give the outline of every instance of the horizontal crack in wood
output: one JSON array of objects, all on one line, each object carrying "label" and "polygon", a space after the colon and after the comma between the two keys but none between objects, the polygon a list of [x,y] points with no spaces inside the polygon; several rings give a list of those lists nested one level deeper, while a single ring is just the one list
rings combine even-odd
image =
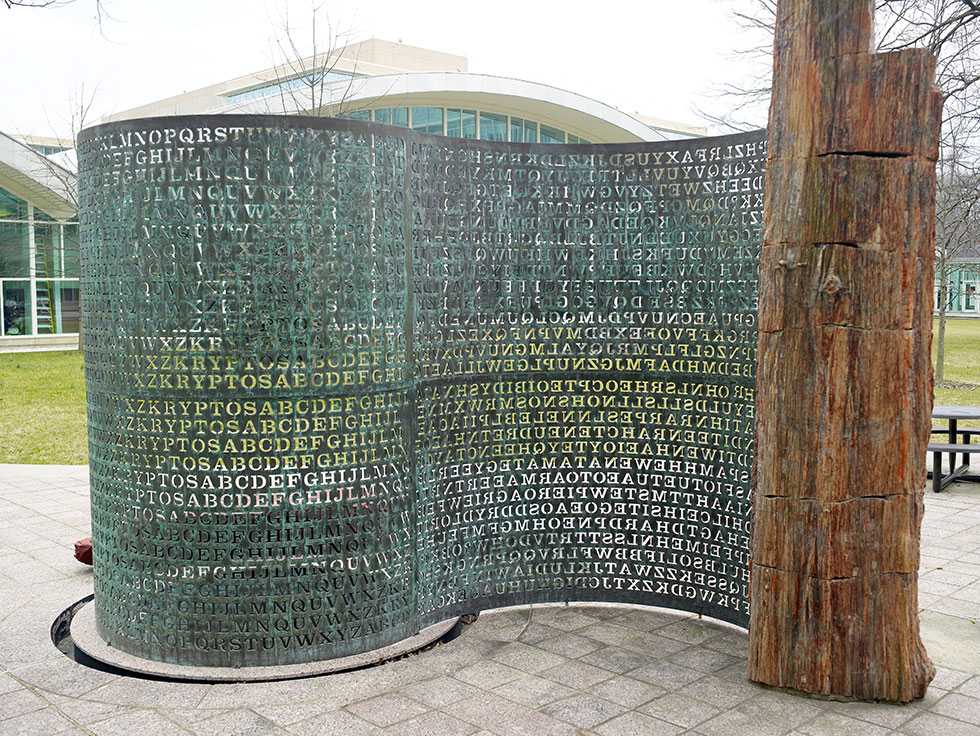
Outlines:
[{"label": "horizontal crack in wood", "polygon": [[911,158],[912,154],[908,153],[894,152],[862,151],[831,151],[818,154],[818,158],[834,156],[857,157],[875,158],[894,159]]}]

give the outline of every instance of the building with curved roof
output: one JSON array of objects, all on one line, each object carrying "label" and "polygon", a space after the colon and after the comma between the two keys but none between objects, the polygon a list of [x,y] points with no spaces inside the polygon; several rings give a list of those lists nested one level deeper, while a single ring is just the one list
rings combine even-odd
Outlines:
[{"label": "building with curved roof", "polygon": [[619,143],[705,136],[704,128],[624,112],[605,103],[574,92],[526,80],[471,73],[464,57],[371,38],[328,54],[298,60],[114,114],[106,120],[181,114],[252,113],[335,115],[397,125],[435,134],[500,141],[557,143]]},{"label": "building with curved roof", "polygon": [[[472,73],[462,56],[372,38],[320,56],[299,59],[109,115],[104,121],[172,115],[234,113],[331,115],[411,128],[422,132],[463,138],[530,143],[617,143],[706,136],[706,129],[628,113],[584,95],[533,81]],[[0,133],[0,350],[57,349],[77,343],[79,328],[79,262],[73,166],[67,140],[29,136],[16,140]]]}]

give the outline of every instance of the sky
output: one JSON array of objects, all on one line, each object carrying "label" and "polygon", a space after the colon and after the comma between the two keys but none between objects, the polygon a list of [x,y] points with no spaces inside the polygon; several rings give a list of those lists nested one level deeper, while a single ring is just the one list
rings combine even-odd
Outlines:
[{"label": "sky", "polygon": [[[745,35],[732,17],[732,7],[741,0],[602,0],[588,3],[522,0],[498,0],[493,3],[423,0],[314,0],[352,41],[375,37],[467,56],[471,72],[515,77],[556,86],[598,99],[628,112],[704,125],[698,110],[725,112],[730,103],[718,94],[725,83],[744,80],[753,68],[735,52],[746,45]],[[108,16],[100,27],[95,18],[95,0],[75,0],[64,5],[42,9],[0,9],[0,129],[10,134],[65,135],[71,132],[70,100],[79,97],[79,89],[95,90],[93,118],[262,69],[282,60],[277,47],[286,11],[296,27],[311,14],[311,0],[102,0]],[[310,35],[298,28],[297,39],[306,40]]]}]

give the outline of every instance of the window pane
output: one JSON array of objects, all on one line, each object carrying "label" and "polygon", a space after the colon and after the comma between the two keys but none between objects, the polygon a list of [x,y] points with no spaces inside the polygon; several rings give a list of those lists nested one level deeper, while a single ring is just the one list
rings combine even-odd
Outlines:
[{"label": "window pane", "polygon": [[512,142],[533,143],[537,142],[538,123],[513,117],[511,119],[511,134],[510,139]]},{"label": "window pane", "polygon": [[35,235],[35,265],[37,278],[41,279],[61,275],[60,227],[56,225],[50,225],[36,224],[34,229]]},{"label": "window pane", "polygon": [[457,109],[447,109],[447,115],[446,134],[450,137],[461,137],[462,132],[461,123],[461,110]]},{"label": "window pane", "polygon": [[545,125],[540,125],[540,143],[565,143],[565,132]]},{"label": "window pane", "polygon": [[480,132],[479,136],[481,140],[506,141],[508,136],[507,124],[507,120],[506,116],[481,112],[479,120]]},{"label": "window pane", "polygon": [[3,335],[21,335],[32,334],[31,325],[31,310],[29,297],[30,281],[6,281],[3,285]]},{"label": "window pane", "polygon": [[52,281],[37,281],[35,297],[36,299],[37,329],[37,334],[51,334],[54,332],[55,317],[54,311],[55,307],[54,299],[55,295]]},{"label": "window pane", "polygon": [[76,278],[80,276],[79,243],[78,226],[76,223],[69,225],[65,225],[63,229],[63,277]]},{"label": "window pane", "polygon": [[972,282],[965,282],[963,289],[963,311],[977,311],[979,302],[978,298],[977,285]]},{"label": "window pane", "polygon": [[451,137],[458,137],[470,139],[476,139],[476,112],[472,110],[449,109],[447,112],[447,135]]},{"label": "window pane", "polygon": [[53,334],[78,333],[80,318],[80,303],[79,286],[77,281],[66,282],[45,280],[37,282],[36,294],[37,312],[37,334]]},{"label": "window pane", "polygon": [[371,120],[371,110],[358,110],[344,113],[339,117],[349,119],[367,121]]},{"label": "window pane", "polygon": [[477,114],[475,110],[462,110],[462,137],[468,139],[477,139]]},{"label": "window pane", "polygon": [[443,135],[443,108],[439,107],[412,107],[412,129],[424,133],[439,135]]},{"label": "window pane", "polygon": [[14,195],[1,188],[0,189],[0,220],[7,219],[15,219],[28,220],[28,210],[27,203]]},{"label": "window pane", "polygon": [[229,99],[238,102],[243,102],[273,95],[284,95],[290,101],[294,97],[298,100],[311,99],[311,88],[319,98],[321,86],[328,87],[331,83],[348,80],[359,75],[335,70],[325,71],[321,70],[279,82],[275,82],[244,91],[223,95]]},{"label": "window pane", "polygon": [[374,118],[376,122],[403,127],[408,127],[408,108],[381,108],[374,111]]},{"label": "window pane", "polygon": [[75,282],[57,282],[56,287],[57,320],[56,327],[58,334],[79,332],[81,309],[79,284]]},{"label": "window pane", "polygon": [[26,277],[30,276],[29,253],[29,243],[28,239],[29,225],[25,224],[9,223],[0,222],[0,277],[4,278],[15,277]]}]

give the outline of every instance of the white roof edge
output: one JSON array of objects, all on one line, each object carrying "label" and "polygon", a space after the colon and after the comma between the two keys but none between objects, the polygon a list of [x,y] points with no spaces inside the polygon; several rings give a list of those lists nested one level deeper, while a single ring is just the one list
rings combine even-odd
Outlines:
[{"label": "white roof edge", "polygon": [[[77,195],[77,178],[75,173],[44,156],[12,136],[0,131],[0,166],[11,178],[11,188],[22,190],[16,194],[31,200],[43,210],[56,217],[63,218],[75,213],[76,209],[75,202]],[[0,171],[0,181],[4,177]]]},{"label": "white roof edge", "polygon": [[[369,100],[390,95],[407,95],[441,92],[479,93],[525,98],[548,103],[589,115],[628,132],[643,142],[661,140],[667,138],[658,129],[634,116],[592,98],[554,86],[508,77],[461,72],[444,72],[414,72],[359,78],[345,101]],[[212,111],[216,113],[268,113],[269,102],[282,100],[279,92],[271,92],[267,96],[243,102],[226,105]],[[330,86],[331,91],[347,90],[348,82],[340,82]],[[672,126],[668,131],[690,135],[695,134]],[[301,108],[297,106],[292,112],[300,112]]]}]

